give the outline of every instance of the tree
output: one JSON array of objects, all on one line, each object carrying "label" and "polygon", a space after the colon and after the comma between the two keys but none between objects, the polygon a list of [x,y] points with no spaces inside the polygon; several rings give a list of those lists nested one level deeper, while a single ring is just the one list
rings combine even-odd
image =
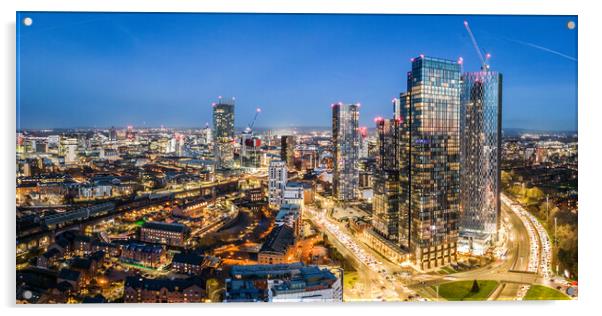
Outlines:
[{"label": "tree", "polygon": [[512,181],[512,177],[510,173],[505,171],[502,171],[501,174],[501,181],[503,186],[505,187],[509,186]]},{"label": "tree", "polygon": [[512,195],[518,198],[523,197],[524,195],[524,193],[525,189],[520,185],[516,184],[512,186],[509,191]]},{"label": "tree", "polygon": [[577,232],[574,226],[567,224],[557,225],[556,236],[559,248],[565,249],[566,250],[572,248],[576,244],[577,236]]},{"label": "tree", "polygon": [[533,200],[538,201],[544,198],[544,194],[542,190],[536,187],[535,187],[528,189],[526,193],[527,197]]},{"label": "tree", "polygon": [[472,293],[476,293],[480,291],[480,288],[478,283],[476,279],[473,282],[471,290]]}]

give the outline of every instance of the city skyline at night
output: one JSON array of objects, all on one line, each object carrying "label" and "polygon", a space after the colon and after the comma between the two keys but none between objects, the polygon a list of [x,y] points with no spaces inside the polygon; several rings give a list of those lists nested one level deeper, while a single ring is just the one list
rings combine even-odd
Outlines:
[{"label": "city skyline at night", "polygon": [[[578,135],[576,131],[576,59],[554,44],[576,42],[576,16],[465,16],[274,14],[19,13],[17,33],[17,129],[15,137],[16,189],[16,300],[17,304],[280,302],[378,302],[570,300],[578,298]],[[521,39],[502,37],[522,48],[497,46],[498,32],[516,32],[520,23]]]}]

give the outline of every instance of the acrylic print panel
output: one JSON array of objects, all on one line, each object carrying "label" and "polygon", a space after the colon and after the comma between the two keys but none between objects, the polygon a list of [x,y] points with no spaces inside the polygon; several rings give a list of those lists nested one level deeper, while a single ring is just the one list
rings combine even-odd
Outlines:
[{"label": "acrylic print panel", "polygon": [[18,12],[17,16],[16,247],[17,303],[142,303],[526,300],[568,300],[577,298],[577,16],[268,14],[234,14]]}]

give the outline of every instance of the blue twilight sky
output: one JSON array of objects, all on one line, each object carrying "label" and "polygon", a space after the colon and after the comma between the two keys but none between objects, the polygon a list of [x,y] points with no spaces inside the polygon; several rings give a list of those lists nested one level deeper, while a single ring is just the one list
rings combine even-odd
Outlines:
[{"label": "blue twilight sky", "polygon": [[[362,103],[361,124],[372,127],[374,116],[392,116],[391,99],[406,90],[406,74],[410,67],[410,59],[421,54],[455,60],[462,55],[466,72],[479,70],[478,58],[462,22],[467,19],[482,49],[492,54],[491,68],[504,74],[503,99],[503,127],[557,130],[577,130],[577,28],[570,30],[566,23],[577,20],[576,16],[485,16],[226,14],[116,13],[43,13],[22,12],[17,14],[17,73],[18,128],[139,126],[196,127],[211,121],[211,103],[221,96],[236,96],[236,126],[246,126],[258,106],[264,109],[255,125],[261,127],[330,126],[330,104],[337,101]],[[34,24],[25,27],[20,21],[30,16]]]}]

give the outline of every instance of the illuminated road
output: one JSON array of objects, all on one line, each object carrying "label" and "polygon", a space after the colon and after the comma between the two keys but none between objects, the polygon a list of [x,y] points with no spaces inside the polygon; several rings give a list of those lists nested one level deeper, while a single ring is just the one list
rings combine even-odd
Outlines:
[{"label": "illuminated road", "polygon": [[[531,213],[527,211],[519,204],[513,201],[505,195],[501,193],[501,202],[519,217],[525,226],[527,226],[530,233],[537,241],[537,263],[534,269],[540,277],[535,283],[542,284],[554,288],[568,286],[570,283],[561,276],[555,276],[552,270],[551,264],[552,258],[552,243],[548,234],[541,223]],[[522,289],[523,294],[528,288],[527,286],[526,289]],[[532,265],[529,269],[533,270]]]},{"label": "illuminated road", "polygon": [[537,219],[517,204],[502,195],[502,221],[507,233],[506,248],[506,255],[491,264],[481,268],[469,271],[456,273],[445,276],[433,276],[423,275],[417,278],[413,288],[417,289],[424,295],[429,295],[432,299],[436,294],[430,286],[452,281],[469,280],[479,279],[500,281],[500,285],[492,294],[490,299],[501,300],[521,300],[529,289],[531,284],[542,284],[554,288],[558,286],[566,286],[568,282],[556,276],[553,280],[550,268],[551,248],[549,237]]},{"label": "illuminated road", "polygon": [[413,292],[392,278],[389,270],[382,261],[371,254],[347,232],[336,223],[327,218],[324,214],[324,211],[317,211],[309,207],[305,213],[311,221],[323,231],[341,254],[347,258],[351,258],[358,273],[359,279],[363,282],[358,282],[356,291],[351,291],[347,290],[345,300],[349,301],[356,300],[360,300],[364,301],[375,300],[398,301],[407,299]]},{"label": "illuminated road", "polygon": [[460,272],[444,276],[438,275],[424,274],[413,278],[414,283],[412,287],[431,298],[436,300],[436,292],[431,289],[431,286],[443,283],[455,281],[480,279],[481,280],[494,280],[500,282],[500,288],[495,291],[492,298],[502,300],[513,300],[519,298],[520,285],[537,282],[538,276],[536,273],[529,273],[529,261],[533,244],[529,232],[519,217],[510,210],[506,205],[502,204],[502,224],[508,233],[505,246],[507,250],[504,257],[495,261],[488,265],[480,268],[464,272]]}]

